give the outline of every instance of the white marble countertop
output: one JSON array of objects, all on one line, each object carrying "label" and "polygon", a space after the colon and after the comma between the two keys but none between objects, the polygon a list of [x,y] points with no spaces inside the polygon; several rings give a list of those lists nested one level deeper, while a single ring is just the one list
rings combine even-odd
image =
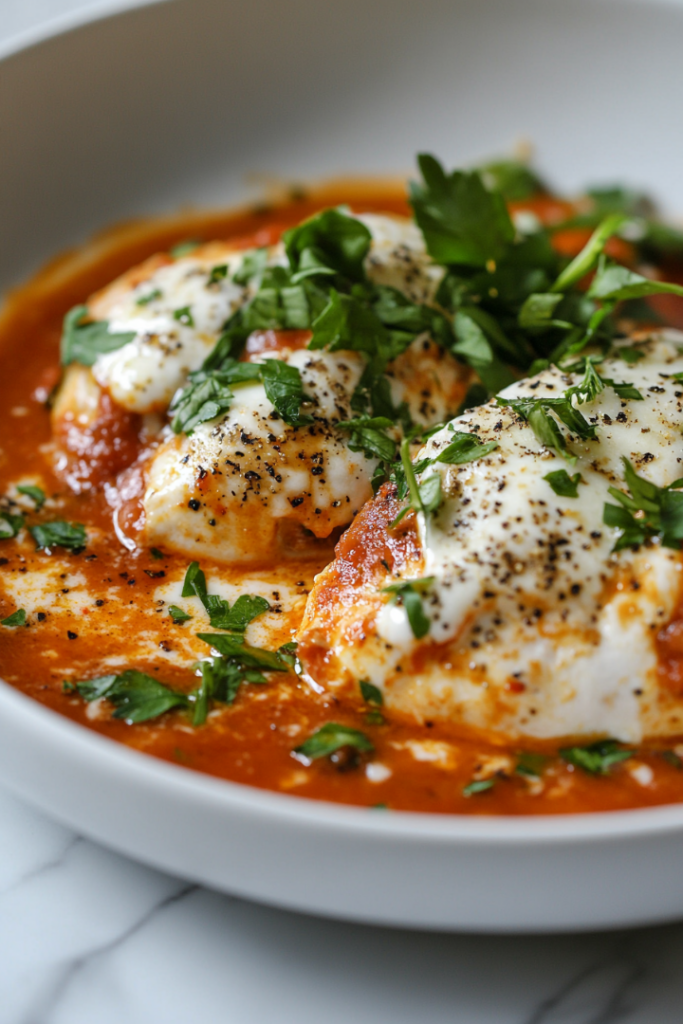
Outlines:
[{"label": "white marble countertop", "polygon": [[[265,908],[208,891],[141,866],[81,838],[0,791],[0,1024],[188,1024],[195,1021],[237,1024],[346,1024],[350,1021],[395,1024],[617,1024],[679,1024],[683,1018],[683,925],[616,933],[554,937],[480,937],[415,933],[329,922]],[[0,0],[0,41],[63,12],[89,6],[74,0]]]}]

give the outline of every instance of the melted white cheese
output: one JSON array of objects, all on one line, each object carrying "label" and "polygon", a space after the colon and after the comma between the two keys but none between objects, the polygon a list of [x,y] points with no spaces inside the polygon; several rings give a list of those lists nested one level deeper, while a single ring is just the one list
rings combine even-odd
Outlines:
[{"label": "melted white cheese", "polygon": [[[635,384],[644,400],[620,399],[610,387],[579,409],[597,427],[597,440],[569,439],[577,460],[575,468],[538,442],[530,426],[512,411],[489,402],[452,422],[453,429],[477,434],[484,441],[498,441],[498,448],[485,458],[460,466],[433,465],[423,475],[440,472],[445,499],[437,514],[418,523],[425,563],[412,575],[435,577],[422,602],[431,622],[430,635],[420,642],[413,637],[405,612],[384,595],[364,595],[376,602],[374,634],[355,645],[346,624],[343,640],[334,632],[334,653],[344,670],[383,688],[387,704],[424,718],[438,716],[512,734],[543,737],[606,733],[633,742],[644,734],[675,733],[683,726],[683,709],[658,682],[655,637],[675,609],[681,581],[681,554],[655,544],[637,551],[611,552],[618,533],[601,523],[609,486],[625,490],[621,456],[629,458],[638,474],[662,487],[683,476],[683,386],[672,378],[683,370],[679,333],[666,332],[640,345],[645,357],[633,367],[615,356],[599,366],[602,376]],[[582,378],[553,368],[504,390],[501,397],[558,397]],[[577,498],[557,496],[544,476],[560,468],[581,475]],[[418,457],[436,456],[453,438],[447,427],[432,437]],[[409,657],[420,649],[433,653],[412,664]],[[368,615],[367,600],[359,614]]]},{"label": "melted white cheese", "polygon": [[301,525],[318,537],[327,537],[334,528],[349,521],[369,495],[369,481],[377,461],[347,448],[347,436],[336,430],[332,423],[351,417],[350,398],[363,370],[362,357],[350,352],[332,353],[303,350],[279,352],[286,362],[299,368],[307,401],[301,411],[315,417],[312,426],[289,428],[275,411],[260,383],[236,388],[234,402],[225,416],[197,427],[192,436],[173,439],[163,445],[151,463],[144,500],[147,541],[226,561],[258,561],[282,554],[278,534],[281,520]]},{"label": "melted white cheese", "polygon": [[[143,281],[129,287],[113,286],[110,302],[103,296],[110,333],[133,333],[135,338],[119,349],[99,356],[93,367],[93,375],[100,386],[109,390],[114,400],[126,409],[140,413],[165,410],[177,389],[184,384],[188,373],[199,368],[217,341],[223,326],[230,316],[251,297],[258,286],[257,277],[245,287],[233,283],[232,276],[252,250],[237,252],[216,242],[188,256],[154,269]],[[370,280],[397,288],[417,302],[432,301],[444,270],[433,265],[426,253],[421,233],[409,218],[373,214],[359,216],[374,236],[365,266]],[[284,246],[279,243],[268,249],[267,264],[271,266],[286,265]],[[224,263],[228,268],[226,276],[210,284],[211,269]],[[181,323],[173,314],[189,308],[193,323]]]},{"label": "melted white cheese", "polygon": [[[124,293],[108,311],[109,333],[134,333],[134,339],[119,349],[99,356],[93,367],[93,375],[101,387],[108,388],[115,401],[129,410],[142,413],[165,409],[189,372],[199,367],[216,343],[224,323],[248,297],[248,290],[232,282],[230,274],[241,264],[241,255],[226,252],[224,261],[230,267],[227,276],[210,285],[211,269],[221,261],[190,256],[161,267],[142,283]],[[173,314],[189,309],[192,323],[180,322]],[[138,301],[157,292],[158,296],[142,306]]]}]

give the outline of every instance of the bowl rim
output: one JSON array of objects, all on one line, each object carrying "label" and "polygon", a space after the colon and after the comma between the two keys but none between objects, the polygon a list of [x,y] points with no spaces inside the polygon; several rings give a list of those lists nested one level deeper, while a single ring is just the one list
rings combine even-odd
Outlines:
[{"label": "bowl rim", "polygon": [[[29,50],[44,43],[97,23],[129,13],[134,10],[158,5],[182,2],[179,0],[96,0],[73,10],[51,16],[32,27],[14,32],[0,43],[0,64],[21,52]],[[662,0],[655,0],[660,4]]]},{"label": "bowl rim", "polygon": [[[429,842],[444,846],[496,845],[513,847],[562,845],[670,835],[683,832],[683,803],[635,809],[549,815],[440,814],[394,810],[384,812],[367,808],[287,794],[238,783],[158,759],[84,727],[36,701],[0,678],[0,713],[6,724],[29,730],[39,746],[43,741],[60,750],[63,757],[71,761],[92,760],[103,773],[116,773],[139,786],[143,785],[149,795],[162,792],[181,802],[190,799],[207,811],[222,813],[232,811],[299,827],[357,834],[358,838],[390,836],[407,843]],[[101,0],[50,18],[36,26],[14,33],[0,44],[0,65],[24,52],[81,29],[149,7],[179,3],[187,0]],[[683,14],[683,6],[670,0],[618,0],[632,7],[654,7]]]}]

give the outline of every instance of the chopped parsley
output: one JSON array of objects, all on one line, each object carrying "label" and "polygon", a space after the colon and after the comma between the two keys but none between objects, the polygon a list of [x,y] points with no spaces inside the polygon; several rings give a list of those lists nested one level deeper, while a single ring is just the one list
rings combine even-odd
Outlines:
[{"label": "chopped parsley", "polygon": [[188,384],[174,396],[170,406],[170,411],[173,415],[171,426],[174,432],[190,434],[200,424],[214,419],[229,410],[234,396],[233,387],[260,380],[262,368],[256,364],[244,362],[238,362],[233,358],[228,358],[221,370],[200,370],[189,373]]},{"label": "chopped parsley", "polygon": [[187,694],[176,690],[143,672],[135,670],[127,670],[119,674],[102,676],[75,684],[75,689],[88,702],[103,698],[115,705],[114,718],[123,719],[130,724],[143,722],[176,708],[185,708],[189,706],[189,698]]},{"label": "chopped parsley", "polygon": [[270,603],[264,598],[257,595],[240,595],[231,607],[227,600],[208,593],[205,575],[198,562],[192,562],[185,573],[181,597],[198,597],[209,615],[211,627],[243,635],[251,621],[270,609]]},{"label": "chopped parsley", "polygon": [[160,289],[157,288],[140,297],[136,301],[137,306],[145,306],[162,297],[162,293]]},{"label": "chopped parsley", "polygon": [[9,539],[18,535],[24,523],[24,517],[20,514],[13,514],[6,510],[0,510],[0,540]]},{"label": "chopped parsley", "polygon": [[546,763],[548,759],[545,755],[532,752],[523,752],[519,754],[515,770],[515,774],[535,779],[541,778]]},{"label": "chopped parsley", "polygon": [[178,606],[170,605],[168,611],[171,618],[175,624],[181,624],[192,619],[193,617]]},{"label": "chopped parsley", "polygon": [[341,421],[336,424],[337,429],[350,433],[348,446],[351,451],[362,452],[369,459],[375,458],[386,463],[392,463],[396,456],[397,444],[385,431],[394,427],[394,421],[387,417],[376,417],[362,416],[351,420]]},{"label": "chopped parsley", "polygon": [[266,396],[287,425],[296,427],[307,425],[313,422],[312,417],[301,415],[300,408],[305,399],[300,371],[294,366],[277,359],[267,359],[259,366]]},{"label": "chopped parsley", "polygon": [[178,309],[173,312],[173,318],[185,326],[195,327],[195,322],[189,305]]},{"label": "chopped parsley", "polygon": [[635,548],[657,536],[663,546],[679,550],[683,541],[683,479],[677,479],[665,488],[661,488],[639,476],[628,459],[622,456],[625,480],[630,495],[613,487],[609,487],[609,494],[618,501],[619,505],[605,503],[603,511],[603,524],[621,531],[612,550],[617,551],[630,547]]},{"label": "chopped parsley", "polygon": [[370,752],[374,751],[374,746],[367,736],[360,731],[348,726],[330,721],[321,727],[300,745],[294,749],[294,753],[311,761],[334,754],[344,747],[351,747],[360,752]]},{"label": "chopped parsley", "polygon": [[403,508],[389,526],[391,530],[411,511],[427,516],[437,511],[443,499],[440,473],[433,473],[429,475],[418,484],[415,469],[421,471],[431,464],[429,460],[423,461],[415,467],[412,462],[410,452],[410,439],[405,437],[400,447],[401,463],[408,495],[410,499],[409,503]]},{"label": "chopped parsley", "polygon": [[378,687],[367,680],[360,680],[359,685],[362,697],[365,702],[379,707],[383,706],[384,701],[382,692]]},{"label": "chopped parsley", "polygon": [[404,607],[413,634],[416,639],[421,639],[428,634],[431,626],[431,621],[424,611],[422,603],[422,596],[435,580],[432,576],[424,578],[404,581],[384,587],[381,592],[392,594],[392,600],[400,604]]},{"label": "chopped parsley", "polygon": [[570,477],[566,470],[562,469],[547,474],[543,477],[550,485],[556,495],[565,497],[578,498],[578,485],[583,482],[579,472]]},{"label": "chopped parsley", "polygon": [[208,281],[208,285],[217,284],[227,276],[228,268],[227,264],[220,264],[222,265],[217,265],[212,268],[209,274]]},{"label": "chopped parsley", "polygon": [[88,319],[89,313],[87,306],[80,305],[71,309],[65,316],[61,341],[61,362],[65,367],[75,362],[85,366],[92,366],[100,355],[115,351],[132,341],[136,336],[135,332],[110,333],[108,321],[92,321]]},{"label": "chopped parsley", "polygon": [[2,620],[0,620],[0,625],[9,628],[14,628],[22,626],[26,624],[27,617],[25,609],[19,609],[9,616]]},{"label": "chopped parsley", "polygon": [[633,756],[634,750],[624,749],[613,739],[605,739],[586,746],[574,746],[560,749],[559,753],[564,761],[592,775],[605,775],[609,773],[610,768]]},{"label": "chopped parsley", "polygon": [[488,791],[494,787],[496,780],[494,777],[485,779],[473,780],[463,788],[462,792],[465,797],[468,797]]},{"label": "chopped parsley", "polygon": [[456,431],[449,424],[449,428],[454,439],[439,454],[433,461],[450,465],[466,464],[484,457],[493,451],[499,446],[497,441],[482,442],[476,434]]},{"label": "chopped parsley", "polygon": [[38,550],[56,547],[62,547],[77,553],[85,547],[87,542],[86,528],[81,524],[56,520],[29,527],[29,531],[34,539]]},{"label": "chopped parsley", "polygon": [[37,511],[41,509],[45,503],[46,499],[45,493],[41,488],[34,485],[18,485],[16,489],[18,493],[30,498],[33,502]]}]

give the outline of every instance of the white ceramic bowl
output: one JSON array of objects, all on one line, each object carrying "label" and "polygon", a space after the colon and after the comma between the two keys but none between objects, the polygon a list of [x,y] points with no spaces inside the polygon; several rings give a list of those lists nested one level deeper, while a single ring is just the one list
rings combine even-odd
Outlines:
[{"label": "white ceramic bowl", "polygon": [[[673,209],[683,210],[683,142],[675,115],[683,91],[683,7],[621,0],[350,0],[334,4],[311,0],[178,0],[153,4],[17,42],[0,59],[0,288],[16,281],[51,255],[118,218],[176,208],[183,203],[227,205],[244,195],[244,175],[254,170],[297,179],[341,172],[395,172],[410,168],[416,149],[432,149],[450,164],[500,153],[521,137],[535,140],[542,166],[563,189],[601,178],[648,185]],[[683,807],[557,818],[469,818],[374,812],[312,802],[222,782],[145,757],[82,729],[0,683],[0,777],[14,791],[89,836],[154,865],[234,893],[296,909],[366,921],[445,929],[520,931],[583,929],[660,921],[683,916]]]}]

